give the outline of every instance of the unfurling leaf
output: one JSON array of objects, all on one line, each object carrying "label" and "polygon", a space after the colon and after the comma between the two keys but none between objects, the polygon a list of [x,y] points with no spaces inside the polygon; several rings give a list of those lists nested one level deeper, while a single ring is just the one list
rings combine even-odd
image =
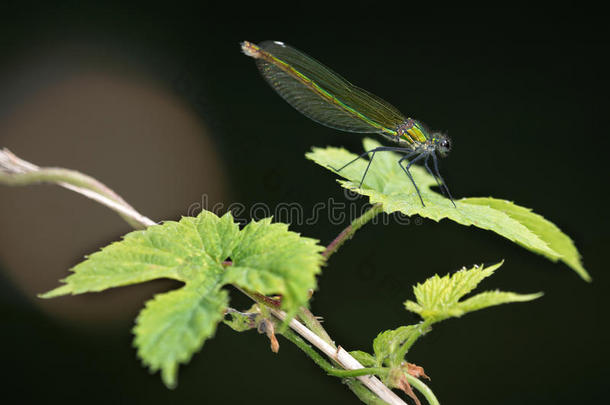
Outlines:
[{"label": "unfurling leaf", "polygon": [[422,318],[430,323],[438,322],[451,317],[459,317],[467,313],[488,307],[505,303],[529,301],[541,297],[541,293],[524,295],[510,292],[490,291],[478,294],[463,301],[459,301],[462,297],[470,292],[485,278],[490,276],[503,263],[499,263],[490,267],[476,266],[469,270],[463,269],[453,274],[442,277],[436,275],[428,279],[422,284],[417,284],[414,288],[417,303],[409,300],[405,302],[406,309],[419,314]]}]

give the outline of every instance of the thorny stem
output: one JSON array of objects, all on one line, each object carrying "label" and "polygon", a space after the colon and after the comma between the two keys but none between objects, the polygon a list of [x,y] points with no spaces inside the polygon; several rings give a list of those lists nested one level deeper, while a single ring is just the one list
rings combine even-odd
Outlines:
[{"label": "thorny stem", "polygon": [[305,307],[301,307],[298,312],[298,316],[305,325],[316,334],[326,341],[327,343],[336,348],[335,344],[321,323],[320,318],[316,317],[309,309]]},{"label": "thorny stem", "polygon": [[[122,217],[134,228],[141,229],[156,223],[139,213],[119,196],[102,183],[91,177],[72,170],[57,168],[41,168],[16,156],[6,149],[2,149],[0,153],[0,182],[9,185],[26,185],[44,182],[54,183],[86,196],[112,209]],[[295,319],[289,321],[290,327],[334,361],[349,372],[357,370],[354,374],[369,373],[369,370],[361,371],[364,367],[344,349],[328,342]],[[360,375],[355,377],[379,398],[388,403],[398,405],[407,405],[404,401],[378,379],[370,375]],[[352,222],[348,228],[331,243],[324,253],[326,259],[333,253],[359,228],[381,211],[381,207],[376,205]],[[243,290],[239,290],[255,301],[263,303],[269,307],[270,311],[274,316],[282,321],[286,321],[286,313],[278,309],[276,305],[270,305],[268,296],[255,297]]]},{"label": "thorny stem", "polygon": [[374,205],[362,215],[351,222],[326,248],[322,255],[327,260],[334,253],[348,240],[354,235],[356,231],[376,216],[383,211],[383,205],[378,203]]}]

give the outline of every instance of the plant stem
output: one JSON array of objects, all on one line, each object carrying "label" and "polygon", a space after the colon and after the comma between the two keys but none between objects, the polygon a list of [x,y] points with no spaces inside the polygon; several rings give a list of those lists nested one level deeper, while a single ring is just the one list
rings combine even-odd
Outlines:
[{"label": "plant stem", "polygon": [[[319,319],[306,307],[300,307],[298,311],[298,316],[308,328],[332,346],[336,348],[334,342],[322,325]],[[255,301],[274,308],[279,310],[281,306],[281,301],[258,293],[248,291],[247,294]],[[231,266],[232,262],[228,260],[223,262],[223,266]]]},{"label": "plant stem", "polygon": [[349,239],[354,235],[357,230],[383,211],[383,207],[382,204],[375,204],[359,217],[355,219],[330,243],[322,254],[323,257],[327,260],[334,253]]},{"label": "plant stem", "polygon": [[435,396],[431,389],[424,383],[419,379],[407,373],[403,373],[410,385],[411,385],[424,396],[430,405],[440,405],[438,400]]},{"label": "plant stem", "polygon": [[[321,338],[295,319],[292,319],[289,323],[290,328],[292,329],[320,350],[332,360],[336,362],[345,369],[350,370],[356,370],[364,368],[358,361],[340,346],[336,349],[327,343]],[[404,401],[389,388],[382,383],[379,379],[373,376],[368,375],[357,377],[359,381],[367,387],[380,398],[388,403],[398,405],[406,405]],[[282,321],[286,321],[286,313],[280,310],[270,308],[270,312],[276,317]]]},{"label": "plant stem", "polygon": [[383,376],[388,374],[389,370],[383,367],[365,368],[354,370],[349,370],[339,369],[335,367],[325,359],[314,349],[301,338],[289,329],[281,333],[281,334],[302,350],[306,354],[319,366],[330,375],[343,378],[364,376],[365,375],[379,375]]},{"label": "plant stem", "polygon": [[433,322],[427,320],[420,323],[415,330],[415,332],[411,334],[407,340],[400,348],[397,357],[404,358],[410,348],[420,337],[428,332],[428,330]]},{"label": "plant stem", "polygon": [[[31,163],[20,159],[9,151],[3,148],[0,152],[0,182],[11,185],[25,185],[43,182],[52,182],[88,197],[116,211],[131,225],[136,229],[145,228],[156,223],[139,213],[119,196],[110,189],[94,178],[72,170],[56,168],[41,168]],[[352,374],[368,373],[355,377],[373,393],[382,400],[393,405],[407,405],[404,401],[378,379],[370,374],[370,370],[365,369],[357,360],[341,347],[336,347],[295,319],[289,321],[290,327],[334,361],[350,373],[356,371]],[[326,259],[347,239],[352,236],[355,231],[381,211],[381,206],[375,205],[360,217],[353,221],[343,238],[337,238],[329,247]],[[236,286],[241,291],[255,301],[265,303],[274,317],[286,322],[286,313],[277,308],[277,305],[270,305],[268,297],[256,299],[253,295]]]},{"label": "plant stem", "polygon": [[355,395],[359,398],[362,403],[369,405],[386,405],[387,403],[378,397],[368,389],[359,381],[356,379],[344,379],[343,383],[349,387]]},{"label": "plant stem", "polygon": [[327,342],[327,343],[336,348],[335,344],[327,332],[322,325],[320,321],[309,309],[305,307],[301,307],[298,312],[298,316],[305,325],[311,330]]},{"label": "plant stem", "polygon": [[117,194],[104,184],[93,178],[77,171],[60,168],[42,168],[19,158],[7,149],[1,149],[0,154],[0,183],[11,185],[29,185],[43,182],[56,184],[81,194],[106,206],[116,212],[131,226],[136,229],[143,229],[156,223],[139,213]]},{"label": "plant stem", "polygon": [[[327,260],[332,254],[338,250],[340,246],[353,236],[357,230],[377,215],[383,211],[382,204],[375,204],[368,209],[364,214],[354,220],[330,243],[322,254],[323,257]],[[300,308],[299,316],[308,327],[332,346],[335,347],[334,341],[330,337],[318,319],[306,308]]]}]

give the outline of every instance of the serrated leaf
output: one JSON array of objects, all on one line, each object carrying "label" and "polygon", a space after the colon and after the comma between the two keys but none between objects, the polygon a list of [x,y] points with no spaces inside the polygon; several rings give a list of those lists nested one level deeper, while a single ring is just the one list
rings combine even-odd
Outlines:
[{"label": "serrated leaf", "polygon": [[562,261],[577,272],[585,281],[591,281],[591,277],[582,265],[581,257],[573,242],[570,237],[565,234],[555,225],[540,215],[533,212],[531,209],[519,206],[509,201],[487,198],[470,198],[461,200],[466,203],[471,204],[487,206],[505,213],[525,226],[547,243],[552,250],[560,254],[560,256],[549,255],[543,250],[536,252],[542,255],[553,261]]},{"label": "serrated leaf", "polygon": [[[358,188],[360,182],[368,161],[360,159],[337,173],[346,179],[338,181],[343,187],[369,197],[371,204],[381,203],[386,213],[400,212],[408,216],[417,215],[437,221],[447,218],[465,226],[473,226],[492,231],[530,250],[543,255],[553,261],[562,260],[584,278],[588,280],[588,275],[580,263],[579,255],[569,238],[553,225],[527,209],[503,200],[488,198],[466,198],[455,201],[456,207],[445,197],[431,189],[436,183],[433,177],[422,167],[415,165],[410,168],[413,177],[419,188],[426,207],[422,207],[420,200],[411,182],[397,163],[400,155],[392,152],[381,152],[376,154],[365,179],[362,188]],[[306,154],[307,158],[332,171],[331,167],[340,167],[354,159],[355,155],[342,148],[326,147],[328,148],[313,148],[312,152]],[[381,144],[368,138],[364,140],[364,150],[371,150]]]},{"label": "serrated leaf", "polygon": [[470,292],[485,278],[490,276],[502,263],[485,268],[476,266],[470,270],[463,269],[453,274],[442,277],[436,275],[428,279],[422,284],[418,284],[413,288],[417,302],[406,300],[405,305],[407,310],[417,313],[425,320],[431,323],[438,322],[451,317],[459,317],[469,312],[504,303],[529,301],[540,297],[542,293],[525,295],[508,292],[491,291],[481,293],[460,302],[461,298]]},{"label": "serrated leaf", "polygon": [[403,360],[406,352],[401,349],[406,341],[417,332],[418,325],[410,325],[408,326],[403,326],[393,330],[387,330],[379,334],[374,340],[373,345],[376,361],[378,367],[384,364],[384,363],[390,367],[398,366]]},{"label": "serrated leaf", "polygon": [[222,261],[231,254],[233,247],[238,241],[239,229],[229,213],[220,218],[210,212],[204,210],[198,217],[185,217],[180,222],[168,221],[160,225],[151,226],[144,230],[131,232],[124,236],[122,241],[112,243],[91,255],[84,261],[70,270],[74,273],[61,281],[66,285],[41,295],[42,299],[62,295],[102,291],[109,288],[139,283],[160,278],[169,278],[185,282],[203,277],[209,272],[214,273],[222,272]]},{"label": "serrated leaf", "polygon": [[496,291],[488,291],[480,293],[459,303],[459,307],[463,314],[485,308],[491,306],[514,302],[524,302],[533,300],[542,296],[542,293],[528,294],[520,294],[495,290]]},{"label": "serrated leaf", "polygon": [[233,265],[226,269],[225,281],[264,294],[282,294],[282,306],[290,314],[294,314],[299,307],[307,302],[309,298],[309,289],[314,290],[316,286],[315,276],[319,273],[322,260],[320,253],[323,249],[315,240],[302,237],[296,233],[288,231],[287,225],[282,223],[271,223],[269,218],[256,222],[250,222],[241,232],[241,237],[239,245],[232,254]]},{"label": "serrated leaf", "polygon": [[160,370],[163,381],[167,387],[172,388],[176,386],[177,380],[177,372],[179,363],[187,363],[193,354],[201,349],[205,340],[213,336],[217,325],[223,318],[224,311],[228,305],[228,295],[226,291],[219,289],[218,283],[212,282],[207,286],[203,284],[189,285],[178,290],[156,295],[154,299],[148,301],[145,308],[139,314],[133,331],[135,335],[134,343],[138,350],[138,355],[153,373]]},{"label": "serrated leaf", "polygon": [[[137,319],[135,344],[143,361],[152,371],[161,370],[163,381],[170,387],[175,385],[178,365],[187,362],[195,351],[200,349],[206,339],[212,336],[228,304],[227,293],[220,287],[233,282],[246,289],[263,294],[279,293],[283,295],[282,304],[291,314],[308,300],[308,291],[316,287],[315,277],[320,271],[322,248],[312,239],[304,238],[288,230],[286,224],[270,224],[270,218],[250,224],[240,231],[229,212],[221,218],[207,210],[196,217],[186,217],[177,222],[171,221],[127,234],[122,241],[113,243],[92,255],[72,269],[73,274],[63,280],[65,284],[40,296],[44,298],[98,291],[159,278],[170,278],[186,283],[181,289],[157,296],[148,303]],[[231,257],[234,265],[225,270],[224,262]]]}]

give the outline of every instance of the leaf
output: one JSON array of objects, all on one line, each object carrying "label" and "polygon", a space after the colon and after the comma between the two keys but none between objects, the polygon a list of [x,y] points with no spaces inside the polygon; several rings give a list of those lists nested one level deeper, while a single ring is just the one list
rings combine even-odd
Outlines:
[{"label": "leaf", "polygon": [[[178,364],[189,362],[190,356],[201,348],[205,340],[213,335],[228,306],[228,293],[221,288],[224,284],[234,283],[245,289],[262,294],[282,294],[282,307],[292,314],[309,299],[309,290],[317,288],[315,277],[320,271],[322,247],[315,240],[302,237],[288,230],[286,224],[271,224],[270,219],[250,223],[241,231],[229,212],[220,218],[207,210],[196,217],[185,217],[178,222],[170,221],[125,235],[122,241],[113,243],[90,256],[72,269],[72,274],[63,280],[63,285],[40,296],[45,298],[100,291],[110,288],[143,282],[159,278],[168,278],[184,282],[185,286],[177,290],[156,296],[146,304],[136,321],[134,342],[143,361],[153,371],[161,370],[162,379],[169,388],[175,386]],[[224,262],[231,257],[233,265],[226,268]]]},{"label": "leaf", "polygon": [[459,303],[459,307],[463,314],[492,306],[514,302],[526,302],[541,297],[543,293],[529,294],[520,294],[495,290],[496,291],[487,291],[476,295]]},{"label": "leaf", "polygon": [[161,370],[162,379],[167,387],[172,388],[176,387],[178,363],[187,363],[193,354],[201,349],[205,340],[211,337],[215,332],[217,323],[223,319],[223,314],[228,305],[228,295],[226,291],[218,289],[217,285],[210,285],[208,291],[201,291],[202,286],[189,286],[170,292],[156,295],[154,299],[148,301],[145,308],[139,314],[133,331],[135,335],[134,345],[138,348],[138,355],[149,368],[153,372]]},{"label": "leaf", "polygon": [[292,316],[299,307],[307,302],[309,298],[309,290],[316,289],[316,281],[315,276],[319,273],[322,260],[320,254],[323,250],[313,239],[305,238],[296,233],[288,231],[286,224],[280,223],[271,224],[269,218],[256,222],[251,222],[241,232],[241,237],[239,245],[232,255],[233,265],[225,271],[225,281],[264,294],[282,294],[282,306]]},{"label": "leaf", "polygon": [[407,347],[402,345],[411,337],[418,334],[418,325],[410,325],[408,326],[403,326],[393,330],[387,330],[379,334],[374,340],[373,345],[376,361],[376,366],[379,367],[385,364],[390,367],[398,366],[403,361]]},{"label": "leaf", "polygon": [[[562,260],[587,281],[589,277],[581,264],[579,255],[570,239],[551,223],[527,209],[513,204],[507,201],[490,198],[466,198],[455,201],[456,207],[445,197],[430,188],[436,185],[434,178],[423,168],[417,165],[412,166],[410,170],[414,179],[418,186],[426,207],[422,207],[420,200],[410,180],[398,165],[399,154],[391,152],[381,152],[376,154],[361,188],[357,188],[368,163],[366,159],[360,159],[337,173],[348,180],[338,180],[341,186],[369,197],[371,204],[381,203],[386,213],[400,212],[408,216],[417,215],[437,221],[446,218],[467,226],[473,226],[492,231],[534,252],[541,254],[553,261]],[[331,167],[341,167],[357,157],[343,148],[328,147],[324,149],[316,148],[306,154],[307,158],[328,169],[335,172]],[[368,138],[363,141],[365,150],[371,150],[381,144]]]},{"label": "leaf", "polygon": [[139,283],[160,278],[168,278],[186,282],[209,275],[223,272],[222,261],[231,254],[233,248],[238,239],[239,229],[229,214],[219,218],[211,212],[203,211],[197,218],[185,217],[180,222],[168,221],[160,225],[153,225],[144,230],[131,232],[124,236],[122,241],[112,243],[91,255],[83,262],[72,268],[72,274],[62,281],[66,284],[42,295],[42,299],[63,295],[102,291],[109,288]]},{"label": "leaf", "polygon": [[499,263],[487,268],[476,266],[470,270],[463,269],[453,274],[442,277],[436,275],[428,279],[422,284],[417,284],[414,288],[417,303],[409,300],[405,302],[406,309],[419,314],[424,320],[430,323],[438,322],[451,317],[459,317],[469,312],[504,303],[529,301],[541,297],[541,293],[524,295],[509,292],[491,291],[481,293],[462,301],[458,301],[464,296],[470,292],[485,278],[490,276],[503,263]]},{"label": "leaf", "polygon": [[349,352],[352,357],[353,357],[365,367],[373,367],[377,366],[377,362],[375,357],[372,355],[366,352],[358,350],[354,350],[356,351],[351,351]]},{"label": "leaf", "polygon": [[536,252],[542,255],[553,261],[560,260],[576,271],[584,280],[591,281],[591,277],[584,268],[581,261],[581,257],[572,240],[555,225],[540,215],[533,213],[531,209],[519,206],[513,203],[508,201],[489,198],[468,198],[461,201],[470,204],[487,206],[503,212],[521,223],[547,243],[547,244],[554,252],[558,252],[560,256],[549,255],[543,250]]}]

